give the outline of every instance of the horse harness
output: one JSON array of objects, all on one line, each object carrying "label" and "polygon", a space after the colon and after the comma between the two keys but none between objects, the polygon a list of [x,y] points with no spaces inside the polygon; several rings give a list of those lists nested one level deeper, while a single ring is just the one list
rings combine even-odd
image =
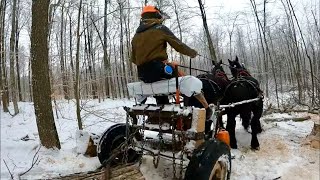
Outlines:
[{"label": "horse harness", "polygon": [[238,83],[246,82],[255,90],[258,95],[258,97],[261,97],[263,99],[264,98],[262,92],[262,91],[257,84],[253,81],[249,79],[244,78],[247,77],[252,77],[250,76],[239,76],[235,78],[231,81],[231,83],[226,87],[226,91],[231,85],[235,85],[233,84]]},{"label": "horse harness", "polygon": [[[201,77],[197,77],[201,80],[205,80],[209,81],[209,83],[211,87],[214,92],[215,93],[216,93],[222,90],[222,89],[219,85],[218,83],[217,83],[213,80],[209,78],[207,74],[203,74]],[[215,85],[216,87],[216,88],[214,87]]]}]

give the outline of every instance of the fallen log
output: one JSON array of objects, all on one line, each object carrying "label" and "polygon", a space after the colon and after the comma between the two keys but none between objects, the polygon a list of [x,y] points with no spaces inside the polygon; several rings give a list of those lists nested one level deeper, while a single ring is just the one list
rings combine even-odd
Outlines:
[{"label": "fallen log", "polygon": [[299,117],[283,118],[262,118],[262,120],[264,120],[266,122],[282,122],[291,121],[291,120],[295,122],[300,122],[311,119],[311,117],[309,116],[305,116],[303,117]]},{"label": "fallen log", "polygon": [[138,166],[134,164],[135,165],[126,165],[113,168],[108,168],[108,167],[93,171],[77,173],[64,176],[55,178],[52,179],[56,180],[78,180],[82,179],[91,180],[137,180],[135,179],[143,180],[145,179]]},{"label": "fallen log", "polygon": [[320,114],[320,110],[309,110],[293,109],[283,109],[285,110],[277,109],[269,108],[263,112],[263,115],[268,115],[274,113],[286,113],[295,112],[299,113],[299,112],[303,113],[303,112],[307,113],[316,114],[316,115]]}]

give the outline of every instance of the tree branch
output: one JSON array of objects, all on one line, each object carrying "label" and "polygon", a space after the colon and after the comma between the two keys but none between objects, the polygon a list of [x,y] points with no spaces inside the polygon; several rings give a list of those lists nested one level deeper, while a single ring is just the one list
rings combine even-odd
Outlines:
[{"label": "tree branch", "polygon": [[7,165],[6,161],[3,159],[4,162],[11,177],[11,179],[15,179],[13,177],[13,175]]},{"label": "tree branch", "polygon": [[25,172],[17,174],[20,176],[18,177],[20,177],[24,175],[30,171],[34,166],[36,164],[39,162],[39,156],[37,156],[41,148],[41,144],[39,148],[34,155],[32,160],[31,167],[27,170]]}]

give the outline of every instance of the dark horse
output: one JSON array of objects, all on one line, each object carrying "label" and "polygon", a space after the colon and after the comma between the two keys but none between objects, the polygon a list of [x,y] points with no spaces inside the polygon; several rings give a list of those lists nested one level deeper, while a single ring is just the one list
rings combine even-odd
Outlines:
[{"label": "dark horse", "polygon": [[[221,62],[216,63],[210,72],[196,76],[198,78],[201,80],[203,85],[202,90],[206,100],[207,100],[208,104],[215,104],[215,105],[222,100],[224,96],[224,92],[227,86],[229,85],[230,81],[228,78],[221,65],[223,61],[219,61]],[[190,97],[187,101],[186,105],[194,106],[196,107],[203,108],[202,104],[195,98],[194,97]],[[207,120],[205,126],[206,130],[205,131],[207,135],[211,130],[210,129],[212,122],[211,120]],[[223,126],[221,118],[217,119],[219,120],[220,126]]]},{"label": "dark horse", "polygon": [[235,131],[236,123],[235,118],[239,113],[242,120],[242,124],[246,130],[251,125],[252,134],[251,145],[252,149],[259,149],[259,142],[257,136],[257,134],[262,132],[260,121],[260,117],[262,116],[263,108],[263,100],[262,91],[260,90],[258,81],[251,76],[244,66],[239,63],[238,57],[233,61],[228,59],[230,67],[231,72],[233,76],[233,79],[227,87],[225,91],[224,97],[221,104],[228,104],[256,98],[260,98],[259,100],[254,102],[246,103],[229,108],[226,108],[227,118],[227,125],[226,129],[229,133],[230,137],[230,146],[233,148],[237,148],[237,142],[235,136]]}]

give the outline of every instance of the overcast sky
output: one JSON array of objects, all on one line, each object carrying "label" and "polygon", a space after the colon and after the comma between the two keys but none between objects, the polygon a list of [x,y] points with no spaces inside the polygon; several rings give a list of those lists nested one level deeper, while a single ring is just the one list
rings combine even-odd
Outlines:
[{"label": "overcast sky", "polygon": [[[205,4],[207,17],[209,26],[216,25],[221,26],[222,29],[226,29],[228,25],[231,25],[230,20],[231,22],[236,13],[240,14],[237,20],[237,24],[241,24],[241,19],[246,18],[243,14],[245,11],[248,15],[247,16],[251,21],[252,25],[254,25],[255,21],[253,17],[252,9],[250,5],[250,0],[202,0]],[[320,19],[320,0],[291,0],[294,7],[298,16],[299,22],[305,21],[305,17],[306,12],[304,11],[303,7],[307,5],[310,7],[310,4],[315,7],[314,12],[318,14],[318,22]],[[276,14],[284,14],[283,8],[280,0],[268,0],[271,2],[267,7],[267,11],[272,14],[273,17]],[[196,33],[197,29],[202,28],[202,21],[200,16],[191,19],[193,20],[187,23],[192,24],[194,29],[189,29],[190,33]],[[21,42],[29,42],[29,35],[25,30],[20,33]],[[189,6],[198,7],[198,0],[185,0]],[[175,16],[173,12],[167,12],[171,17],[172,15],[172,19],[165,23],[170,25],[174,24]],[[138,7],[142,5],[143,0],[129,0],[131,5],[136,3]],[[138,21],[140,13],[137,9],[133,14],[137,16],[132,16],[132,20],[136,19]],[[101,14],[104,4],[104,0],[98,0],[101,7]],[[135,29],[138,24],[135,24],[130,27]],[[195,12],[199,13],[199,9],[195,8]],[[263,1],[261,0],[256,0],[258,3]],[[273,21],[275,19],[269,19],[269,21]],[[23,45],[28,49],[28,45]],[[273,22],[268,22],[271,24]]]}]

